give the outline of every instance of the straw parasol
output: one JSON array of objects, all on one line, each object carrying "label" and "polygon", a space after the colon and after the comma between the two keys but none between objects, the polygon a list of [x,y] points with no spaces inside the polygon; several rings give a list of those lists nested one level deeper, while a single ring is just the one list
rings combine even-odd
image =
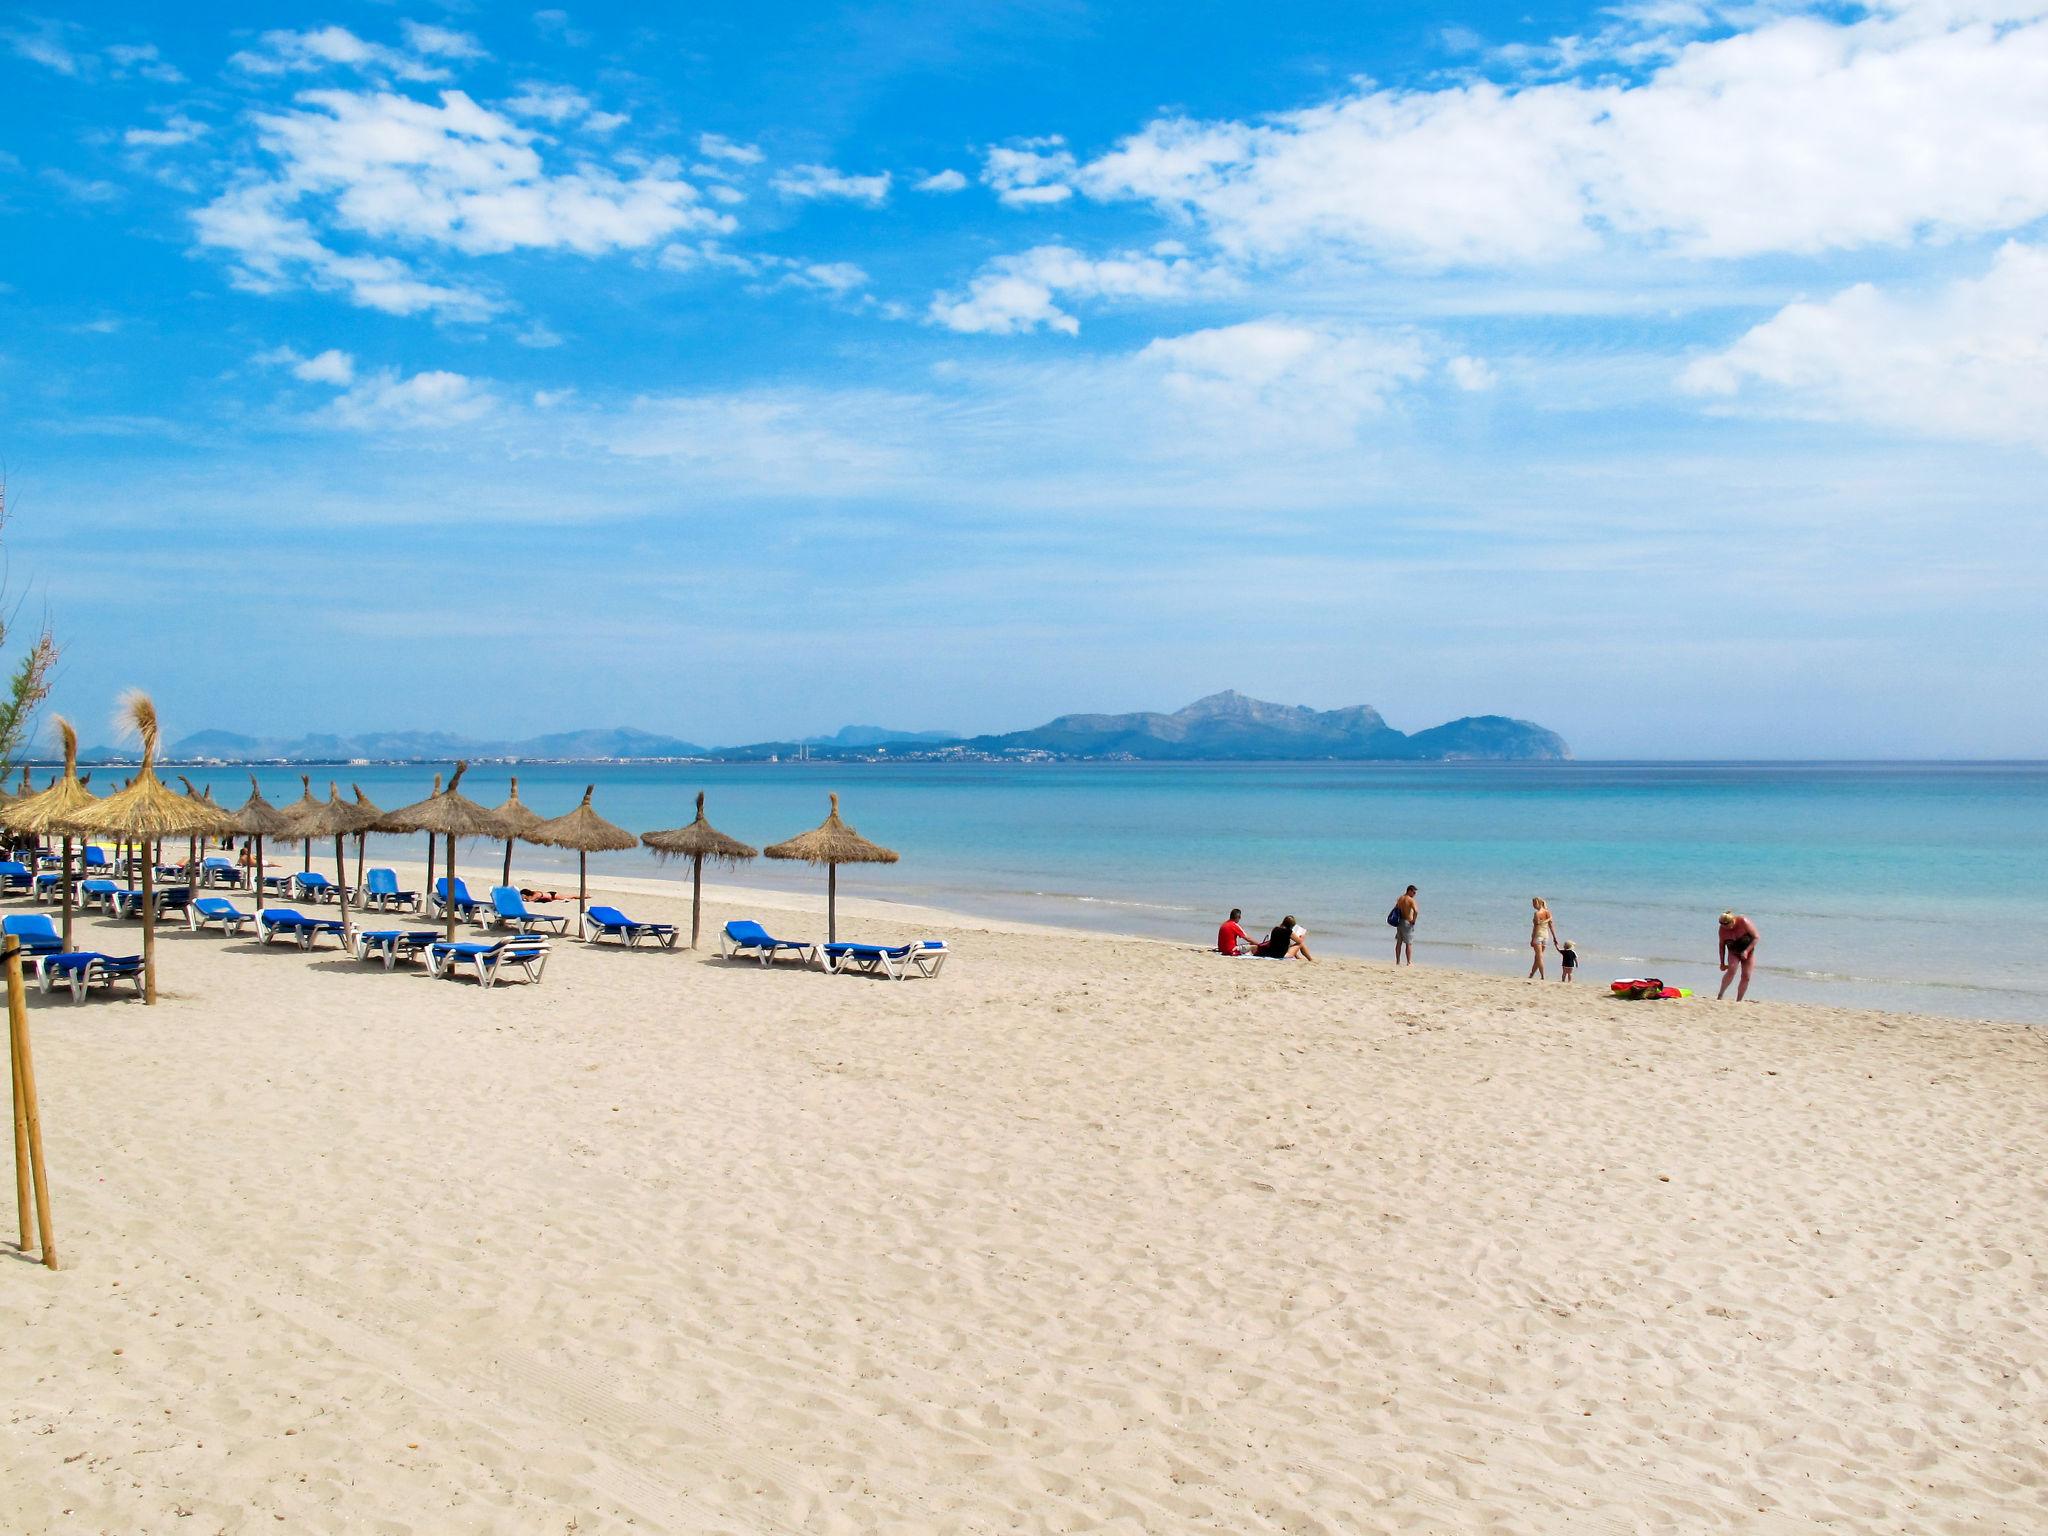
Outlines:
[{"label": "straw parasol", "polygon": [[332,837],[336,861],[337,898],[345,943],[353,942],[348,938],[349,896],[344,839],[366,826],[357,807],[341,799],[337,787],[330,781],[330,794],[327,801],[319,803],[315,811],[294,818],[294,833],[308,839]]},{"label": "straw parasol", "polygon": [[[398,832],[418,832],[421,828],[401,819],[424,805],[425,801],[403,808],[398,812],[385,812],[368,830],[387,833]],[[435,858],[435,832],[428,831],[427,836],[426,876],[430,882],[433,877]],[[429,800],[442,793],[443,775],[436,771]]]},{"label": "straw parasol", "polygon": [[[379,830],[406,832],[424,832],[447,839],[446,879],[448,900],[444,904],[447,940],[453,942],[455,925],[454,885],[455,879],[455,843],[461,837],[487,836],[494,839],[503,835],[501,825],[492,812],[459,793],[459,783],[469,764],[460,761],[445,790],[440,790],[424,800],[385,814],[377,825]],[[429,875],[433,871],[430,852]]]},{"label": "straw parasol", "polygon": [[355,833],[357,844],[357,859],[356,863],[357,889],[362,892],[367,836],[371,830],[375,829],[385,813],[366,796],[358,784],[352,783],[351,787],[354,798],[353,808],[357,816],[358,824]]},{"label": "straw parasol", "polygon": [[579,854],[579,923],[587,909],[587,857],[590,852],[623,850],[638,847],[638,839],[631,833],[597,815],[591,807],[594,785],[589,785],[578,807],[565,815],[539,823],[522,834],[525,840],[536,844],[576,849]]},{"label": "straw parasol", "polygon": [[[195,836],[188,840],[188,868],[189,884],[195,895],[199,886],[201,861],[206,855],[208,838]],[[197,801],[217,811],[221,809],[213,799],[210,784],[202,789],[195,787],[189,777],[181,774],[178,778],[183,787],[186,798]]]},{"label": "straw parasol", "polygon": [[298,828],[301,822],[319,815],[324,803],[311,792],[310,775],[301,773],[302,797],[283,809],[293,827],[278,840],[301,843],[303,848],[302,870],[310,873],[312,836],[299,836]]},{"label": "straw parasol", "polygon": [[156,910],[153,884],[156,845],[162,838],[226,832],[232,826],[228,817],[217,809],[173,793],[159,780],[153,764],[160,744],[160,729],[154,703],[139,689],[126,696],[126,712],[144,747],[141,768],[127,787],[80,810],[72,824],[81,829],[125,838],[142,843],[142,913],[144,928],[144,1003],[156,1002],[155,953]]},{"label": "straw parasol", "polygon": [[62,940],[67,951],[72,946],[73,898],[72,878],[74,839],[72,830],[75,816],[97,800],[76,773],[77,732],[68,720],[58,717],[54,720],[62,739],[65,763],[61,776],[42,792],[20,796],[0,812],[0,825],[35,836],[62,835],[63,871],[60,884],[62,908]]},{"label": "straw parasol", "polygon": [[681,857],[691,859],[693,892],[691,949],[696,948],[699,939],[702,873],[706,860],[731,867],[758,856],[757,850],[711,827],[705,817],[705,794],[700,790],[696,797],[696,818],[685,827],[645,833],[640,841],[663,859]]},{"label": "straw parasol", "polygon": [[500,820],[506,830],[501,884],[510,886],[511,862],[514,843],[525,836],[532,828],[541,824],[543,819],[520,801],[517,776],[510,779],[510,792],[507,800],[495,808],[493,812]]},{"label": "straw parasol", "polygon": [[254,839],[254,865],[252,873],[252,888],[257,906],[260,911],[264,894],[264,862],[263,842],[265,838],[289,838],[293,824],[291,816],[268,802],[262,795],[255,775],[250,773],[251,796],[232,817],[236,830]]},{"label": "straw parasol", "polygon": [[899,854],[864,839],[840,818],[837,792],[830,794],[830,814],[819,827],[763,850],[768,858],[800,861],[828,867],[828,942],[836,942],[836,868],[843,863],[893,864],[899,861]]}]

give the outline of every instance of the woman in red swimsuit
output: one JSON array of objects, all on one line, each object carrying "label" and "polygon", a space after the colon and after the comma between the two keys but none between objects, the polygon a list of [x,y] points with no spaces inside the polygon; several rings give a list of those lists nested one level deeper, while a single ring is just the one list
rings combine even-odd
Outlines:
[{"label": "woman in red swimsuit", "polygon": [[1722,978],[1718,997],[1724,998],[1731,981],[1739,970],[1740,982],[1736,992],[1738,1001],[1744,1000],[1751,977],[1760,932],[1749,918],[1731,911],[1724,911],[1719,918],[1719,947],[1717,963],[1722,967]]}]

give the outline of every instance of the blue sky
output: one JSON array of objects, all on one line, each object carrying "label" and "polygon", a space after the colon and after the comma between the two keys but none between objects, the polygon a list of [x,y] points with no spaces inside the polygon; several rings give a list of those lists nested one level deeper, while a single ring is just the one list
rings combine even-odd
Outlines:
[{"label": "blue sky", "polygon": [[0,12],[0,451],[10,482],[10,593],[51,618],[67,651],[56,703],[97,736],[123,686],[151,687],[173,733],[441,726],[495,736],[625,722],[711,742],[762,739],[862,721],[968,730],[1011,729],[1068,709],[1169,708],[1221,687],[1322,707],[1369,701],[1408,730],[1478,711],[1542,720],[1588,755],[2042,755],[2048,325],[2048,0],[1902,0],[1883,8],[1655,3],[1611,8],[1045,3],[543,8],[335,3],[266,19],[206,6]]}]

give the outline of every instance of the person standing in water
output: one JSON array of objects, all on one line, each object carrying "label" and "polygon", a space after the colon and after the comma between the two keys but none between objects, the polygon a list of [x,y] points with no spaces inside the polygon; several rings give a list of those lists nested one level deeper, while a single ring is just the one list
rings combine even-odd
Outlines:
[{"label": "person standing in water", "polygon": [[1731,911],[1723,911],[1719,918],[1717,963],[1722,967],[1722,978],[1717,998],[1724,998],[1731,981],[1739,971],[1740,979],[1737,991],[1737,1001],[1744,1001],[1751,978],[1760,932],[1749,918]]},{"label": "person standing in water", "polygon": [[1412,934],[1419,915],[1416,885],[1410,884],[1396,902],[1390,916],[1395,929],[1394,942],[1394,965],[1413,964],[1412,947]]},{"label": "person standing in water", "polygon": [[1530,943],[1533,954],[1532,964],[1528,977],[1538,979],[1547,979],[1546,960],[1546,934],[1549,943],[1556,943],[1554,920],[1543,899],[1539,896],[1532,898],[1533,917]]}]

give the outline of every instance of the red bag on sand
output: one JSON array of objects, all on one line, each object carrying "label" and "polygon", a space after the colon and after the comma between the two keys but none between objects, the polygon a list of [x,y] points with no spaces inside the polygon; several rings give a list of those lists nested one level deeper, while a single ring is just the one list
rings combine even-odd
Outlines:
[{"label": "red bag on sand", "polygon": [[1618,979],[1611,983],[1611,991],[1624,999],[1636,1000],[1669,995],[1676,995],[1675,991],[1668,993],[1661,979],[1653,978]]}]

